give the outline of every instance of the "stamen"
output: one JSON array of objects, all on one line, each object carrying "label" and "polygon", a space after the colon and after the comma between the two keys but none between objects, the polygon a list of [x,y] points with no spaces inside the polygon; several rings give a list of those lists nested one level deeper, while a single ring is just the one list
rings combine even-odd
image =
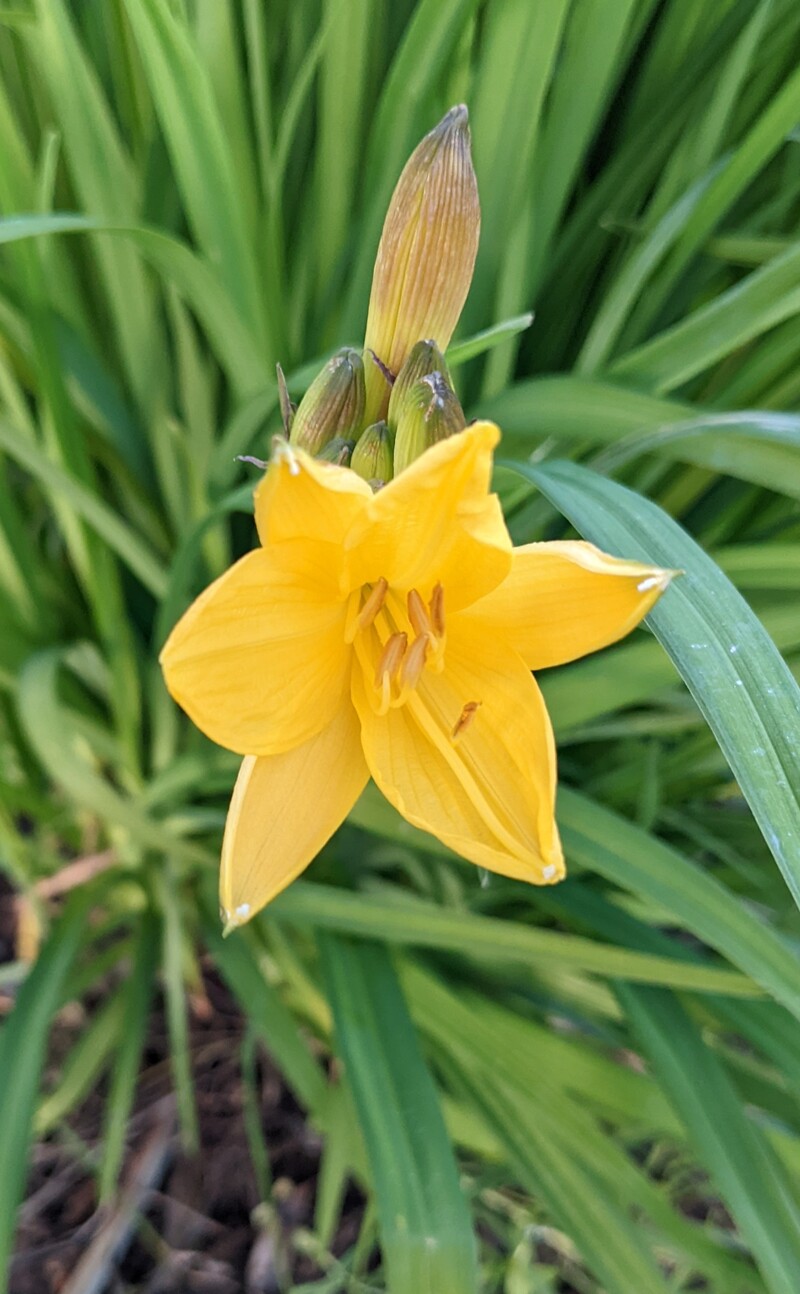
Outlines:
[{"label": "stamen", "polygon": [[388,583],[385,577],[381,577],[372,588],[357,618],[357,631],[369,628],[372,624],[385,601],[388,589]]},{"label": "stamen", "polygon": [[430,641],[428,634],[423,634],[415,639],[403,660],[400,680],[403,691],[413,689],[419,681],[425,666],[426,657],[429,649]]},{"label": "stamen", "polygon": [[465,704],[459,717],[453,728],[450,738],[454,741],[458,740],[474,721],[477,713],[482,703],[479,701],[470,701]]},{"label": "stamen", "polygon": [[377,666],[375,676],[375,687],[383,691],[386,681],[390,682],[396,674],[405,656],[408,640],[405,632],[390,635],[385,645]]},{"label": "stamen", "polygon": [[421,596],[416,589],[411,589],[407,596],[408,617],[418,637],[430,635],[433,627],[427,609]]},{"label": "stamen", "polygon": [[438,637],[443,637],[445,632],[444,597],[444,590],[442,584],[437,582],[433,590],[430,605],[430,616],[434,631]]}]

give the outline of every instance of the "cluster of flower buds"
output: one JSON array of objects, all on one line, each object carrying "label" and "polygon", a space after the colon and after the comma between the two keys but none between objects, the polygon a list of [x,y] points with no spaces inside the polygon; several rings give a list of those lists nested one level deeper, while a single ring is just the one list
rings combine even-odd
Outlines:
[{"label": "cluster of flower buds", "polygon": [[476,180],[472,165],[467,109],[458,105],[420,143],[403,170],[390,203],[376,259],[363,353],[348,347],[335,354],[309,388],[295,411],[279,369],[279,385],[284,424],[291,443],[320,459],[348,467],[378,489],[432,445],[464,428],[466,422],[443,355],[455,328],[471,282],[479,237],[480,215]]}]

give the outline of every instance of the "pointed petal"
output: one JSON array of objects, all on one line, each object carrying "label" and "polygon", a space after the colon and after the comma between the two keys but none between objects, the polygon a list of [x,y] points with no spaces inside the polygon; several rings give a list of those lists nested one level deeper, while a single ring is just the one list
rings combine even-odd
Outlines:
[{"label": "pointed petal", "polygon": [[325,598],[307,586],[289,561],[296,546],[287,546],[281,553],[259,549],[245,556],[213,584],[190,607],[168,637],[160,658],[169,691],[200,729],[219,744],[242,754],[269,755],[295,746],[314,735],[334,717],[349,686],[350,653],[344,642],[344,602]]},{"label": "pointed petal", "polygon": [[234,789],[223,839],[219,896],[224,918],[231,929],[247,921],[303,871],[346,817],[369,778],[361,748],[358,719],[348,697],[329,724],[306,743],[282,754],[259,758],[245,757]]},{"label": "pointed petal", "polygon": [[565,663],[617,641],[639,624],[669,584],[676,572],[611,557],[585,541],[532,543],[514,550],[511,572],[507,579],[471,609],[470,615],[485,623],[487,629],[512,646],[533,670]]},{"label": "pointed petal", "polygon": [[401,593],[415,587],[427,598],[436,582],[444,583],[449,611],[466,606],[498,585],[508,574],[511,564],[511,544],[497,499],[489,493],[493,450],[499,439],[499,431],[492,423],[478,422],[430,448],[374,496],[368,515],[352,529],[348,541],[352,578],[358,583],[377,580],[381,575]]},{"label": "pointed petal", "polygon": [[564,877],[564,864],[554,817],[556,776],[553,732],[538,687],[520,657],[502,644],[489,639],[465,616],[455,616],[449,624],[444,672],[437,675],[427,670],[406,703],[381,715],[375,711],[361,668],[353,670],[353,697],[360,717],[364,752],[372,777],[389,801],[413,824],[431,833],[462,856],[491,870],[534,883],[552,883]]},{"label": "pointed petal", "polygon": [[370,486],[349,469],[323,462],[318,462],[302,451],[282,444],[269,464],[266,474],[255,493],[255,515],[259,536],[264,547],[292,541],[302,541],[308,557],[309,573],[319,580],[338,586],[342,579],[341,548],[349,531],[357,521],[364,519],[373,497]]}]

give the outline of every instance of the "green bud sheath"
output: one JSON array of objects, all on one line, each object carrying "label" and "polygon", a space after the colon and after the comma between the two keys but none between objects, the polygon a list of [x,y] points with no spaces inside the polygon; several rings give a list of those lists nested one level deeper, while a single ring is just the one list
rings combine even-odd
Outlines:
[{"label": "green bud sheath", "polygon": [[451,386],[449,373],[444,358],[435,341],[431,340],[421,340],[414,345],[398,374],[391,393],[387,419],[391,427],[396,429],[404,401],[411,389],[424,377],[439,372]]},{"label": "green bud sheath", "polygon": [[377,422],[367,429],[358,441],[352,455],[350,466],[353,471],[375,487],[375,483],[384,484],[393,477],[393,438],[386,422]]},{"label": "green bud sheath", "polygon": [[335,354],[311,385],[299,405],[291,423],[290,443],[305,450],[316,457],[334,437],[355,438],[362,424],[365,400],[364,368],[360,353],[356,349],[346,348]]},{"label": "green bud sheath", "polygon": [[289,436],[296,409],[290,397],[284,373],[279,362],[276,368],[280,407],[285,434]]},{"label": "green bud sheath", "polygon": [[463,429],[466,424],[463,410],[457,397],[441,372],[434,372],[422,378],[407,391],[401,402],[395,441],[394,462],[395,476],[407,467],[429,447]]},{"label": "green bud sheath", "polygon": [[318,461],[324,461],[346,467],[350,466],[351,455],[355,446],[355,440],[336,436],[330,441],[317,456]]}]

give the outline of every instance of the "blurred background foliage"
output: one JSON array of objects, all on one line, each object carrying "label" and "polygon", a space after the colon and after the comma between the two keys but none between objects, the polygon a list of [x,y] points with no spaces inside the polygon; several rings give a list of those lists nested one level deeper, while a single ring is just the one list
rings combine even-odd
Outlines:
[{"label": "blurred background foliage", "polygon": [[[324,1275],[304,1289],[517,1294],[690,1291],[795,1294],[800,1284],[800,986],[796,898],[800,893],[800,514],[800,69],[800,7],[791,0],[133,0],[5,0],[0,20],[0,864],[17,896],[17,927],[0,982],[8,1016],[0,1034],[0,1269],[6,1273],[33,1141],[48,1134],[83,1166],[103,1203],[115,1202],[154,1002],[162,1002],[184,1145],[198,1139],[190,1002],[209,973],[225,982],[245,1020],[239,1080],[247,1096],[255,1081],[255,1047],[265,1047],[323,1143],[311,1237]],[[280,360],[298,394],[334,346],[360,343],[379,229],[393,185],[411,148],[454,101],[469,104],[484,220],[476,277],[451,359],[464,406],[501,422],[506,462],[496,477],[517,542],[578,532],[614,551],[686,570],[651,618],[652,630],[542,680],[560,744],[560,815],[571,876],[553,891],[490,880],[399,820],[370,790],[306,876],[243,932],[222,943],[216,914],[216,861],[236,758],[212,747],[167,698],[155,659],[164,636],[193,595],[252,543],[252,470],[236,454],[264,455],[279,424],[274,364]],[[91,995],[74,1047],[42,1078],[52,1020]],[[347,1180],[365,1192],[356,1238],[329,1258]],[[70,1133],[72,1113],[96,1090],[103,1094],[101,1133],[90,1147]],[[268,1215],[271,1147],[250,1118],[250,1151]]]}]

